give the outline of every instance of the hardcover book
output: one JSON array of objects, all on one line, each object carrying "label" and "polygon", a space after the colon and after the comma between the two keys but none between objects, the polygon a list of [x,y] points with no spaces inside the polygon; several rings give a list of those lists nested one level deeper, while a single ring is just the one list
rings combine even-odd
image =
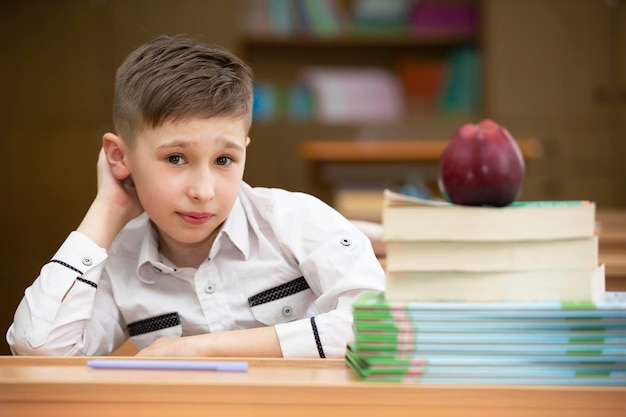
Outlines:
[{"label": "hardcover book", "polygon": [[384,194],[383,217],[384,237],[385,241],[510,241],[545,240],[587,238],[595,235],[595,203],[588,201],[551,201],[515,202],[505,207],[482,207],[457,205],[437,200],[430,200],[407,196],[385,189]]},{"label": "hardcover book", "polygon": [[605,290],[605,279],[604,264],[594,269],[586,268],[556,270],[558,269],[487,271],[446,271],[386,270],[386,297],[390,300],[453,301],[471,300],[476,301],[527,301],[556,300],[583,301],[596,299],[602,296]]},{"label": "hardcover book", "polygon": [[465,272],[544,271],[559,271],[577,269],[591,271],[598,266],[598,235],[582,238],[550,240],[533,240],[523,241],[517,240],[492,242],[426,241],[386,241],[386,271],[393,273],[403,271],[461,271]]}]

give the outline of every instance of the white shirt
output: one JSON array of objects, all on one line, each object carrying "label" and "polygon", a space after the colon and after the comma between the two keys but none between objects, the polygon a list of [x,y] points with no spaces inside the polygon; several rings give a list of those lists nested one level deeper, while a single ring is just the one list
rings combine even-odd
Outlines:
[{"label": "white shirt", "polygon": [[217,236],[207,260],[197,269],[176,267],[159,254],[156,230],[145,213],[129,223],[114,240],[108,252],[78,232],[72,232],[48,264],[43,266],[40,275],[27,290],[7,334],[7,341],[15,355],[105,355],[111,353],[129,337],[138,348],[148,347],[156,338],[183,336],[275,325],[284,357],[343,357],[347,342],[353,339],[351,304],[362,290],[384,290],[384,272],[373,252],[369,239],[350,222],[323,202],[309,195],[277,189],[253,188],[243,183],[233,210]]}]

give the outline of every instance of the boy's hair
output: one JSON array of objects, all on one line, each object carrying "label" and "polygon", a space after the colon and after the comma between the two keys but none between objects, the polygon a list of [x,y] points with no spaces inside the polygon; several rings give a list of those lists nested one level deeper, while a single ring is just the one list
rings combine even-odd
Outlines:
[{"label": "boy's hair", "polygon": [[253,91],[252,86],[253,75],[250,67],[232,53],[220,47],[206,45],[184,36],[160,36],[132,52],[117,70],[113,111],[113,121],[117,132],[129,146],[133,146],[135,138],[142,128],[156,128],[167,122],[185,121],[191,118],[208,118],[216,116],[226,116],[239,117],[245,120],[249,127],[251,120]]}]

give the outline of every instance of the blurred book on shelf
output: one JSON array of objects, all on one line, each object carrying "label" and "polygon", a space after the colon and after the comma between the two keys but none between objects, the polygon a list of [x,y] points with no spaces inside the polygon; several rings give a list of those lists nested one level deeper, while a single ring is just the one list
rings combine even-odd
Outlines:
[{"label": "blurred book on shelf", "polygon": [[315,116],[320,122],[329,123],[359,123],[363,124],[398,121],[405,115],[404,94],[397,76],[392,72],[382,68],[368,67],[341,68],[321,67],[309,67],[302,72],[301,79],[302,83],[309,87],[313,95],[315,104]]},{"label": "blurred book on shelf", "polygon": [[251,36],[274,36],[278,38],[293,36],[311,36],[323,38],[336,37],[342,34],[347,23],[343,14],[343,4],[334,0],[242,0],[244,13],[242,24],[244,32]]},{"label": "blurred book on shelf", "polygon": [[[294,1],[290,0],[266,0],[267,17],[269,21],[272,35],[273,34],[280,37],[292,35],[296,28],[297,23],[294,18],[296,11],[296,5]],[[263,4],[263,1],[255,1],[253,2]]]},{"label": "blurred book on shelf", "polygon": [[339,10],[338,6],[334,0],[296,0],[296,7],[301,22],[307,33],[322,38],[335,38],[341,35],[344,29],[344,21],[343,16],[339,14]]},{"label": "blurred book on shelf", "polygon": [[469,0],[454,0],[450,1],[432,0],[423,0],[413,2],[408,21],[410,26],[415,33],[434,35],[444,33],[473,33],[477,31],[479,16],[475,1]]},{"label": "blurred book on shelf", "polygon": [[407,31],[413,2],[404,0],[396,1],[366,0],[354,0],[352,4],[350,15],[351,28],[354,34],[369,34],[373,33],[380,34],[405,34]]},{"label": "blurred book on shelf", "polygon": [[254,122],[266,123],[281,119],[286,119],[295,122],[305,122],[311,120],[315,115],[315,102],[311,89],[303,83],[297,82],[286,84],[278,84],[265,81],[256,81],[254,84],[253,105],[252,114]]},{"label": "blurred book on shelf", "polygon": [[279,99],[278,97],[279,93],[277,88],[274,84],[265,82],[255,82],[253,88],[253,106],[252,110],[253,120],[256,122],[270,121],[275,119],[280,109]]},{"label": "blurred book on shelf", "polygon": [[423,108],[427,108],[435,106],[443,88],[446,74],[447,61],[442,58],[422,58],[405,56],[398,59],[396,66],[398,74],[402,82],[405,96],[409,105]]},{"label": "blurred book on shelf", "polygon": [[451,52],[447,61],[445,79],[440,93],[438,99],[438,108],[445,113],[459,113],[474,112],[478,110],[480,106],[480,74],[481,72],[479,55],[475,48],[469,47],[460,47],[455,49]]}]

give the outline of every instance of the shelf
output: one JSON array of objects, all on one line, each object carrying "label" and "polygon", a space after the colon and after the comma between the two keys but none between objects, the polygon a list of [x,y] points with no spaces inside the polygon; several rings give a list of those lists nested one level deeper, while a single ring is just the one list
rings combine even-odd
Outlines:
[{"label": "shelf", "polygon": [[[308,141],[302,142],[299,149],[301,157],[308,161],[315,162],[392,162],[396,161],[417,162],[434,162],[438,161],[448,142],[447,140],[434,139],[430,140],[371,141],[367,140],[351,141],[324,140]],[[541,143],[536,139],[522,139],[517,141],[524,158],[539,158],[542,152]]]}]

